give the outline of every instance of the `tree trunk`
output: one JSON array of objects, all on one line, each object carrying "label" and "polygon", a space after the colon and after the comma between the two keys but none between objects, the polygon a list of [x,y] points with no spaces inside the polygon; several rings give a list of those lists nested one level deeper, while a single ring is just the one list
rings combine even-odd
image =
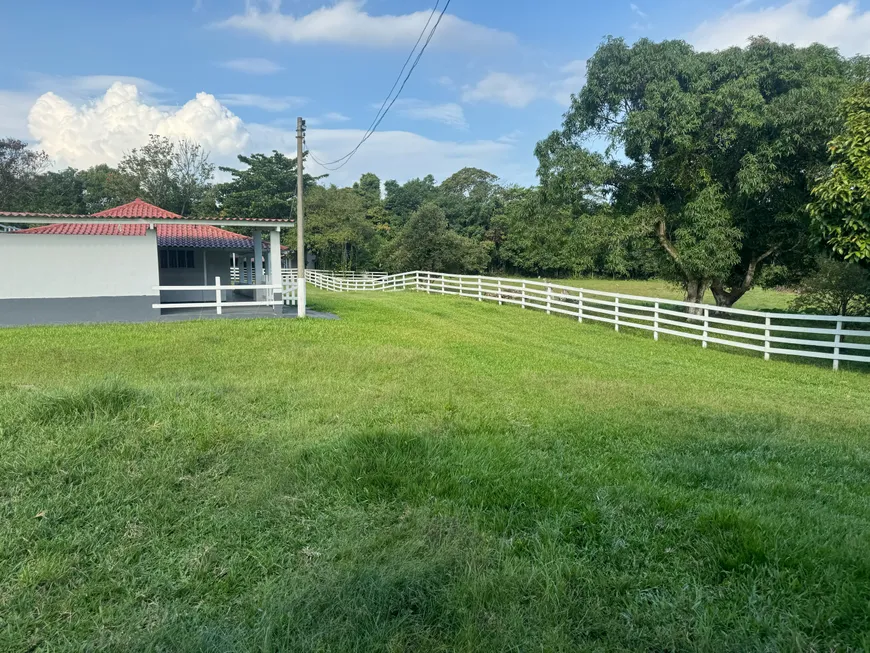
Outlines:
[{"label": "tree trunk", "polygon": [[[707,290],[710,286],[710,280],[693,279],[695,280],[688,280],[685,287],[686,291],[685,296],[685,301],[696,304],[702,303]],[[703,314],[703,308],[699,307],[687,307],[687,312],[691,314],[698,315]]]},{"label": "tree trunk", "polygon": [[711,287],[717,306],[730,308],[749,291],[752,287],[759,268],[763,261],[772,255],[776,250],[775,246],[754,259],[750,260],[742,280],[739,284],[733,285],[730,289],[726,289],[723,281],[717,280],[712,283]]}]

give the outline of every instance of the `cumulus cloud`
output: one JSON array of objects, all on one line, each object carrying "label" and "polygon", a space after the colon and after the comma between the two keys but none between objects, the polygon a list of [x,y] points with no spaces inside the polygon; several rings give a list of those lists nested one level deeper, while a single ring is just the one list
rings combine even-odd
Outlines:
[{"label": "cumulus cloud", "polygon": [[780,5],[752,8],[743,1],[715,20],[704,22],[689,35],[689,40],[701,50],[719,50],[734,46],[745,46],[749,38],[756,35],[764,35],[776,41],[805,46],[816,42],[839,48],[843,54],[849,56],[859,53],[870,53],[870,11],[860,11],[858,2],[854,1],[839,3],[822,14],[812,14],[810,0],[793,0]]},{"label": "cumulus cloud", "polygon": [[[280,13],[280,3],[271,3],[265,7],[249,2],[245,13],[233,16],[215,26],[249,32],[276,42],[305,43],[328,43],[375,47],[412,47],[432,14],[430,10],[401,15],[372,15],[363,10],[363,3],[358,0],[340,0],[336,4],[322,7],[304,15],[297,16]],[[431,45],[449,49],[464,49],[509,46],[516,43],[516,37],[512,34],[463,20],[454,15],[445,14]]]},{"label": "cumulus cloud", "polygon": [[281,112],[293,108],[302,106],[307,102],[306,98],[291,96],[274,97],[255,94],[225,94],[220,97],[218,101],[227,106],[237,106],[258,108],[270,112]]},{"label": "cumulus cloud", "polygon": [[8,91],[0,91],[0,138],[5,137],[17,138],[24,140],[28,139],[30,135],[27,129],[27,117],[30,109],[39,95],[30,92]]},{"label": "cumulus cloud", "polygon": [[[72,166],[81,168],[101,163],[116,164],[128,150],[146,143],[149,134],[154,133],[173,138],[187,137],[200,143],[211,152],[212,160],[220,165],[237,165],[236,155],[277,149],[291,156],[296,152],[295,125],[245,124],[212,95],[201,93],[181,108],[163,109],[146,102],[135,86],[118,83],[111,86],[103,96],[92,102],[75,104],[54,93],[46,93],[36,100],[29,112],[29,133],[53,159],[56,167]],[[517,163],[515,142],[511,139],[464,141],[437,141],[404,130],[375,133],[347,166],[329,176],[328,183],[350,184],[365,172],[374,171],[384,179],[394,178],[401,181],[431,173],[442,179],[467,165],[491,170],[510,182],[531,183],[535,177],[532,162]],[[311,128],[308,132],[308,141],[318,159],[332,160],[342,156],[358,143],[364,132],[358,129]],[[345,122],[347,117],[337,112],[320,117],[329,122]],[[0,91],[0,106],[10,95]],[[326,172],[313,164],[312,173]],[[24,115],[20,111],[19,120],[24,124]],[[19,104],[24,98],[12,98]]]},{"label": "cumulus cloud", "polygon": [[432,121],[458,128],[468,128],[463,109],[460,105],[453,103],[435,104],[415,99],[399,99],[393,107],[402,116],[415,120]]},{"label": "cumulus cloud", "polygon": [[259,75],[267,75],[276,73],[285,69],[275,62],[264,58],[240,58],[222,62],[220,65],[225,68],[248,74]]},{"label": "cumulus cloud", "polygon": [[56,164],[86,167],[100,163],[116,164],[122,157],[124,152],[144,144],[151,133],[173,138],[191,138],[217,155],[234,153],[244,150],[250,137],[241,120],[227,109],[212,95],[201,93],[182,107],[168,111],[146,104],[136,86],[119,82],[110,87],[102,97],[93,102],[78,106],[52,92],[42,95],[31,108],[28,118],[29,131],[40,147],[56,160]]}]

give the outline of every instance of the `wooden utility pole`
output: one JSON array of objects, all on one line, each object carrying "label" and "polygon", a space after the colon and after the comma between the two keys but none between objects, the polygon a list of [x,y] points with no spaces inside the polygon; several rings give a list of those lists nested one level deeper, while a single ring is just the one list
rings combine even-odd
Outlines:
[{"label": "wooden utility pole", "polygon": [[297,215],[296,219],[297,241],[297,308],[299,317],[306,317],[306,293],[305,270],[304,225],[304,199],[303,146],[305,131],[305,120],[301,117],[297,117]]}]

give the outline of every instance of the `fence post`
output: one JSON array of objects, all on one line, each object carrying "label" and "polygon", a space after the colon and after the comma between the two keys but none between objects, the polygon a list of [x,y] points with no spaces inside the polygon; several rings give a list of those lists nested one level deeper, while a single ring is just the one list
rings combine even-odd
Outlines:
[{"label": "fence post", "polygon": [[709,319],[709,309],[705,307],[704,312],[704,324],[703,322],[704,329],[702,335],[702,347],[707,349],[708,345],[708,332],[707,330],[709,326],[708,317]]},{"label": "fence post", "polygon": [[441,295],[446,294],[445,283],[445,279],[442,272],[441,275]]},{"label": "fence post", "polygon": [[482,276],[478,275],[478,302],[482,301]]},{"label": "fence post", "polygon": [[521,304],[521,306],[524,310],[526,307],[526,283],[524,280],[522,283]]},{"label": "fence post", "polygon": [[840,354],[840,345],[842,341],[842,331],[843,323],[841,320],[837,322],[835,337],[834,341],[837,346],[834,349],[833,370],[838,372],[840,362],[839,358]]},{"label": "fence post", "polygon": [[[217,315],[222,315],[222,309],[221,304],[222,300],[220,287],[221,283],[220,277],[215,277],[216,295],[216,305]],[[255,291],[255,296],[257,294]]]},{"label": "fence post", "polygon": [[616,297],[614,307],[615,305],[615,331],[619,332],[619,299],[620,298]]},{"label": "fence post", "polygon": [[548,285],[547,288],[547,293],[546,312],[548,315],[551,314],[551,299],[552,289],[550,285]]},{"label": "fence post", "polygon": [[654,330],[653,328],[654,341],[659,341],[659,310],[660,306],[659,302],[655,302],[654,305]]},{"label": "fence post", "polygon": [[771,319],[768,315],[765,319],[765,326],[767,327],[765,331],[764,350],[764,360],[769,362],[770,358],[770,338],[771,332],[769,328],[771,325]]},{"label": "fence post", "polygon": [[581,323],[583,322],[584,295],[582,290],[579,291],[578,308],[578,322]]},{"label": "fence post", "polygon": [[500,306],[503,305],[502,296],[501,280],[500,277],[497,281],[498,295],[498,301]]}]

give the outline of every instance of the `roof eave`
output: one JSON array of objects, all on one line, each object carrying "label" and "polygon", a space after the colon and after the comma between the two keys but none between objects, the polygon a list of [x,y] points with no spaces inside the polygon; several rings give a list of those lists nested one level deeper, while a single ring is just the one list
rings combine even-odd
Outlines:
[{"label": "roof eave", "polygon": [[0,218],[9,223],[22,224],[143,224],[147,225],[158,224],[178,224],[223,226],[239,226],[271,229],[295,226],[295,220],[274,220],[207,218],[105,218],[91,216],[51,215],[18,215],[0,214]]}]

